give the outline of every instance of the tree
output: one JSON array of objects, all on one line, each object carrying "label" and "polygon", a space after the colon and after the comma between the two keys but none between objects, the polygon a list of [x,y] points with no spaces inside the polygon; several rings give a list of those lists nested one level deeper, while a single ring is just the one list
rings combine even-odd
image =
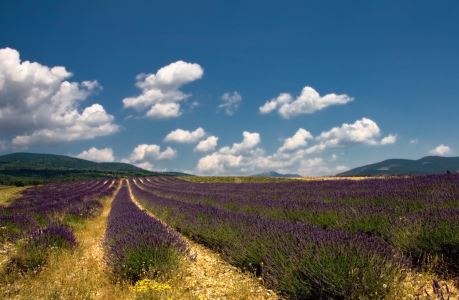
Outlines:
[{"label": "tree", "polygon": [[25,183],[21,180],[17,180],[13,183],[18,187],[24,187],[25,185]]}]

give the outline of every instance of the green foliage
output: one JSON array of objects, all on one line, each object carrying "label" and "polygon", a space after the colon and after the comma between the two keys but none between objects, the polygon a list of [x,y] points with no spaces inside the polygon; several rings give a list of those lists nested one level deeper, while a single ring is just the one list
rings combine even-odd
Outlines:
[{"label": "green foliage", "polygon": [[63,224],[75,230],[76,229],[86,228],[85,227],[86,222],[85,224],[86,219],[83,216],[71,214],[66,214],[63,220]]},{"label": "green foliage", "polygon": [[58,224],[48,227],[33,234],[29,237],[23,240],[19,240],[16,244],[17,251],[10,257],[9,261],[5,264],[0,272],[0,277],[2,281],[13,282],[19,275],[26,273],[34,272],[44,265],[51,250],[69,249],[74,248],[77,244],[72,232],[66,227]]},{"label": "green foliage", "polygon": [[175,247],[146,247],[144,248],[134,248],[126,253],[126,258],[123,266],[123,270],[118,270],[117,274],[123,274],[132,281],[136,281],[144,277],[146,273],[152,274],[153,278],[156,274],[167,272],[174,269],[178,266],[180,257]]},{"label": "green foliage", "polygon": [[21,180],[16,180],[14,183],[15,186],[18,187],[24,187],[25,185],[25,183]]}]

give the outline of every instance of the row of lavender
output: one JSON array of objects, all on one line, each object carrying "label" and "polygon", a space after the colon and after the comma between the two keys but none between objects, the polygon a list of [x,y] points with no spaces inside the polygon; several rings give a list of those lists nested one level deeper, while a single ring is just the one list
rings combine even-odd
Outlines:
[{"label": "row of lavender", "polygon": [[20,198],[14,200],[12,204],[6,207],[0,207],[0,225],[2,228],[0,235],[0,240],[5,241],[9,240],[14,241],[28,235],[32,232],[47,225],[57,220],[62,220],[65,215],[68,218],[86,218],[96,214],[101,210],[102,204],[95,198],[101,198],[112,195],[114,191],[117,187],[114,179],[108,180],[105,179],[101,180],[92,180],[73,182],[56,183],[30,188],[25,190]]},{"label": "row of lavender", "polygon": [[403,178],[356,180],[312,181],[308,182],[300,181],[283,182],[274,184],[261,183],[227,184],[214,183],[210,184],[197,184],[173,178],[149,178],[154,185],[158,192],[190,199],[192,201],[200,201],[204,199],[213,205],[220,206],[237,204],[243,209],[249,209],[255,206],[271,207],[275,208],[287,205],[300,205],[304,203],[332,203],[338,208],[365,206],[370,208],[382,206],[395,206],[401,212],[411,212],[434,207],[459,207],[457,200],[459,195],[459,174],[455,175],[437,175]]},{"label": "row of lavender", "polygon": [[392,288],[400,279],[401,269],[410,266],[410,261],[383,240],[375,236],[370,236],[360,233],[353,233],[341,230],[327,230],[313,225],[268,219],[256,215],[230,211],[214,206],[183,201],[176,199],[163,197],[145,189],[138,180],[130,179],[132,194],[142,205],[171,226],[188,236],[221,252],[230,263],[246,269],[255,269],[258,274],[262,276],[269,287],[298,298],[316,298],[329,297],[345,299],[355,299],[361,296],[373,295],[370,297],[376,299],[391,297]]},{"label": "row of lavender", "polygon": [[339,229],[351,232],[361,232],[381,237],[412,258],[416,264],[425,254],[443,255],[447,264],[451,271],[459,274],[459,250],[459,187],[459,175],[433,175],[407,178],[383,179],[371,179],[359,181],[346,180],[265,184],[198,184],[167,178],[149,178],[138,183],[143,189],[182,201],[209,205],[231,211],[236,211],[265,218],[304,223],[319,226],[328,229]]},{"label": "row of lavender", "polygon": [[13,283],[22,273],[37,272],[44,265],[51,251],[74,248],[77,244],[72,227],[91,217],[97,216],[102,211],[103,205],[99,200],[112,195],[118,187],[115,180],[89,180],[87,181],[49,184],[32,188],[25,190],[20,198],[14,200],[12,204],[0,209],[1,241],[16,242],[16,251],[9,258],[8,262],[0,268],[0,282]]},{"label": "row of lavender", "polygon": [[132,202],[127,182],[123,182],[121,187],[114,199],[112,203],[111,210],[107,222],[107,226],[104,243],[107,252],[105,260],[116,275],[135,281],[144,276],[152,275],[169,270],[178,264],[181,257],[185,255],[189,252],[188,244],[181,238],[179,234],[152,217],[140,209]]}]

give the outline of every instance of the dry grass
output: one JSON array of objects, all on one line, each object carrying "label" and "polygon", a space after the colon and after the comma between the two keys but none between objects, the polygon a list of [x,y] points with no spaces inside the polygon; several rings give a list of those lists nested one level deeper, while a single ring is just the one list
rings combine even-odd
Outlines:
[{"label": "dry grass", "polygon": [[198,299],[230,299],[234,300],[245,299],[281,299],[271,291],[266,290],[259,281],[250,274],[240,272],[237,268],[229,266],[217,255],[209,250],[199,245],[192,244],[192,248],[198,253],[196,262],[190,262],[188,259],[184,259],[178,269],[170,272],[153,280],[144,280],[140,281],[131,289],[133,293],[131,299],[181,299],[185,300]]},{"label": "dry grass", "polygon": [[28,187],[7,187],[5,188],[0,188],[0,205],[5,206],[10,204],[12,200],[13,200],[21,196],[21,191],[22,191]]},{"label": "dry grass", "polygon": [[[401,283],[401,288],[396,294],[394,300],[415,299],[415,297],[419,295],[419,296],[427,300],[425,292],[426,289],[432,299],[437,299],[433,291],[432,279],[437,277],[435,274],[429,271],[422,272],[409,272],[405,280]],[[458,299],[459,295],[459,289],[455,287],[456,282],[452,279],[448,280],[438,280],[446,296],[446,289],[445,284],[447,284],[450,292],[450,299]],[[447,295],[444,299],[448,299]]]}]

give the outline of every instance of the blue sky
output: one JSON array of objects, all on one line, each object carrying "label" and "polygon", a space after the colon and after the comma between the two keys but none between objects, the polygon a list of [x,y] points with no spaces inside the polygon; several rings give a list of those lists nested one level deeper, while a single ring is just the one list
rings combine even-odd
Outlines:
[{"label": "blue sky", "polygon": [[2,1],[0,7],[0,155],[20,151],[70,155],[97,161],[124,161],[152,170],[184,171],[204,175],[248,175],[270,170],[307,176],[335,174],[354,167],[391,158],[417,159],[429,155],[455,156],[459,151],[457,133],[459,104],[457,96],[459,77],[459,3],[455,1],[184,1],[95,1]]}]

